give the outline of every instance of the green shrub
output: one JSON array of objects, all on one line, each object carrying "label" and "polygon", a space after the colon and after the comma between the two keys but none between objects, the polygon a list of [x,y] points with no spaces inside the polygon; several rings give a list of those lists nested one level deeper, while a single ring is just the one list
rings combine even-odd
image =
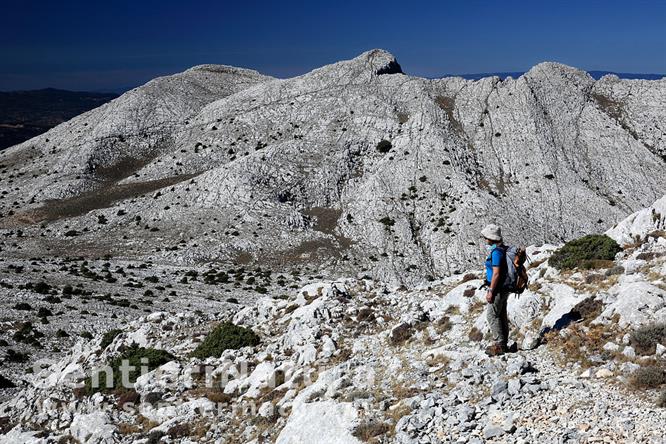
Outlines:
[{"label": "green shrub", "polygon": [[120,333],[122,333],[122,330],[118,329],[112,329],[104,334],[102,340],[100,344],[101,349],[103,350],[107,348]]},{"label": "green shrub", "polygon": [[87,331],[83,331],[79,334],[82,338],[90,340],[93,339],[93,335],[89,332]]},{"label": "green shrub", "polygon": [[22,302],[20,303],[18,303],[13,306],[13,309],[18,310],[27,311],[32,310],[32,308],[28,303]]},{"label": "green shrub", "polygon": [[550,265],[560,270],[578,268],[598,268],[605,261],[612,261],[621,248],[614,240],[605,235],[588,235],[568,242],[562,247],[553,253],[549,260]]},{"label": "green shrub", "polygon": [[140,347],[134,344],[120,355],[111,360],[106,364],[111,368],[113,377],[112,381],[108,381],[112,387],[107,387],[106,373],[102,371],[99,374],[99,387],[93,387],[93,380],[92,376],[86,379],[83,393],[87,395],[91,395],[97,392],[106,392],[114,390],[121,392],[126,391],[130,387],[122,387],[122,374],[120,369],[123,364],[123,361],[127,361],[128,366],[132,367],[128,375],[128,381],[133,384],[140,375],[142,367],[146,368],[151,371],[160,366],[175,359],[173,355],[164,350]]},{"label": "green shrub", "polygon": [[235,325],[229,322],[224,322],[213,329],[199,346],[193,351],[192,356],[200,358],[206,358],[212,356],[219,357],[225,349],[238,349],[247,346],[254,346],[259,344],[260,339],[251,329]]},{"label": "green shrub", "polygon": [[630,338],[631,344],[639,354],[647,355],[655,353],[657,344],[666,344],[666,323],[660,323],[658,324],[654,324],[643,326],[631,332]]}]

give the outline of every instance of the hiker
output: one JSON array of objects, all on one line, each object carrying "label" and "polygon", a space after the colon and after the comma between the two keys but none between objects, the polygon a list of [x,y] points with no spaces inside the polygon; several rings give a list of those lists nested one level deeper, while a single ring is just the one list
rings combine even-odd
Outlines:
[{"label": "hiker", "polygon": [[497,356],[505,353],[509,350],[507,346],[509,329],[507,311],[507,303],[509,292],[504,286],[506,271],[506,251],[503,241],[500,227],[494,224],[489,224],[481,232],[481,236],[485,239],[488,255],[485,262],[487,291],[486,296],[487,305],[486,312],[489,328],[494,342],[485,350],[489,356]]}]

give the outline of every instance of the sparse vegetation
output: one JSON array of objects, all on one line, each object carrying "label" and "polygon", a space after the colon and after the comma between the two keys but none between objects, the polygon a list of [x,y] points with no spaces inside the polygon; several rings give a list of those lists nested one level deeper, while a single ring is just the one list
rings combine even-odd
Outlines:
[{"label": "sparse vegetation", "polygon": [[5,356],[5,360],[8,362],[19,363],[24,363],[28,361],[30,356],[29,354],[21,352],[16,351],[12,349],[8,349]]},{"label": "sparse vegetation", "polygon": [[605,235],[588,235],[569,242],[553,253],[549,260],[550,265],[560,270],[579,268],[600,268],[605,265],[604,261],[612,261],[621,248],[614,240]]},{"label": "sparse vegetation", "polygon": [[378,152],[383,153],[388,153],[391,149],[393,144],[389,141],[384,139],[377,144],[376,148]]},{"label": "sparse vegetation", "polygon": [[18,303],[13,306],[13,309],[18,310],[24,311],[28,311],[32,310],[32,306],[31,308],[30,304],[23,302],[19,303]]},{"label": "sparse vegetation", "polygon": [[223,351],[229,349],[238,349],[247,346],[255,346],[260,343],[260,339],[251,329],[235,325],[229,322],[224,322],[213,329],[199,346],[193,351],[192,356],[203,359],[212,356],[220,356]]},{"label": "sparse vegetation", "polygon": [[101,341],[100,346],[102,350],[106,349],[121,332],[122,334],[122,330],[118,329],[112,329],[104,334]]},{"label": "sparse vegetation", "polygon": [[388,433],[392,428],[386,423],[374,420],[369,420],[371,421],[364,422],[355,427],[353,431],[353,435],[363,441],[368,441],[373,438]]},{"label": "sparse vegetation", "polygon": [[639,354],[647,355],[654,354],[656,349],[656,344],[661,344],[666,345],[666,323],[661,323],[657,324],[654,324],[643,326],[631,332],[630,339],[631,344]]},{"label": "sparse vegetation", "polygon": [[657,388],[666,383],[666,369],[660,366],[654,365],[647,366],[638,368],[631,376],[630,382],[633,387],[641,389],[648,389]]},{"label": "sparse vegetation", "polygon": [[477,328],[476,327],[472,327],[469,331],[468,336],[469,340],[475,342],[479,342],[483,339],[483,335],[481,331]]},{"label": "sparse vegetation", "polygon": [[90,395],[102,391],[110,391],[115,390],[121,392],[125,391],[127,388],[121,386],[122,382],[121,366],[125,360],[130,368],[127,376],[130,383],[134,383],[141,374],[141,367],[145,368],[150,371],[166,363],[175,359],[175,357],[167,351],[153,348],[145,348],[134,344],[119,355],[111,360],[106,364],[112,369],[112,381],[106,379],[107,375],[102,371],[98,374],[99,378],[99,387],[94,387],[92,376],[87,378],[81,394]]}]

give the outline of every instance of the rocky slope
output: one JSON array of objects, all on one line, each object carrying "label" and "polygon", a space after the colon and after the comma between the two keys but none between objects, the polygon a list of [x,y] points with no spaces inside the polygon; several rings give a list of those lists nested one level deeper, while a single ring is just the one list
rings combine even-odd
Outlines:
[{"label": "rocky slope", "polygon": [[623,80],[608,75],[597,81],[581,70],[554,63],[540,63],[518,79],[490,77],[474,81],[460,78],[426,79],[406,75],[391,53],[376,49],[292,79],[272,79],[248,70],[208,65],[156,80],[0,155],[2,186],[0,213],[6,239],[2,248],[6,255],[25,257],[40,255],[112,256],[189,265],[204,261],[239,262],[278,269],[314,264],[330,276],[358,274],[409,285],[462,271],[478,260],[477,231],[490,220],[503,224],[509,241],[525,244],[556,242],[608,228],[632,212],[646,206],[666,192],[665,160],[666,148],[666,80]]},{"label": "rocky slope", "polygon": [[[0,407],[5,442],[141,442],[358,443],[364,441],[410,443],[467,442],[662,442],[666,410],[655,406],[658,391],[638,389],[642,370],[666,363],[666,337],[652,350],[641,350],[632,335],[636,328],[666,321],[666,196],[649,208],[631,216],[607,233],[626,246],[604,269],[560,272],[548,263],[555,246],[529,247],[531,288],[520,296],[510,296],[509,313],[520,351],[496,359],[483,355],[479,342],[486,330],[481,282],[474,272],[453,276],[408,290],[369,279],[350,278],[312,283],[281,297],[274,293],[245,306],[217,313],[157,311],[129,323],[109,339],[79,340],[67,356],[23,382],[16,395]],[[90,373],[134,345],[170,351],[168,362],[139,377],[129,390],[88,394],[75,387]],[[215,324],[226,320],[249,327],[261,337],[258,345],[232,350],[202,360],[190,354]]]}]

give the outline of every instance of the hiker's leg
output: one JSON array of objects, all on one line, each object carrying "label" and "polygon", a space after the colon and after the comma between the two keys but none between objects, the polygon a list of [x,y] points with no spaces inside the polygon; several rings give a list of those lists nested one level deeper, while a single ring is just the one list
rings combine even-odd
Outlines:
[{"label": "hiker's leg", "polygon": [[507,345],[508,341],[509,329],[508,315],[507,311],[508,293],[502,293],[498,295],[500,307],[499,308],[499,320],[501,328],[500,342],[504,345]]},{"label": "hiker's leg", "polygon": [[492,339],[496,343],[501,343],[503,336],[503,329],[501,319],[501,310],[502,306],[501,301],[501,294],[496,294],[493,303],[487,304],[486,311],[486,315],[488,324]]}]

